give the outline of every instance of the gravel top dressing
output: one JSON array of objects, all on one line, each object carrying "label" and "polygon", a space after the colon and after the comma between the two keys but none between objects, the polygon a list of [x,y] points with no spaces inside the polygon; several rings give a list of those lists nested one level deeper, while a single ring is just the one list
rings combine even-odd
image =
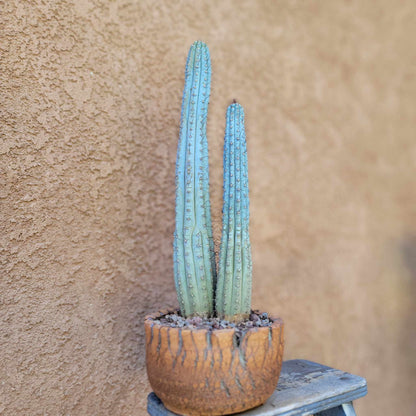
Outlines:
[{"label": "gravel top dressing", "polygon": [[270,320],[267,313],[262,313],[256,310],[257,311],[252,311],[248,319],[241,322],[235,323],[217,318],[208,318],[196,317],[186,318],[174,313],[167,314],[156,320],[155,323],[159,323],[168,326],[178,328],[207,329],[213,330],[218,329],[237,328],[235,329],[242,330],[249,329],[255,327],[266,327],[271,326],[273,321]]}]

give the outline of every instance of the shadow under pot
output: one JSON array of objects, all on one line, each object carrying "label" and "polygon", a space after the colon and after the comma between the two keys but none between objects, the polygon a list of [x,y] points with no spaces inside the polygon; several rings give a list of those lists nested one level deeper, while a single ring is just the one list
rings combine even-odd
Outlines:
[{"label": "shadow under pot", "polygon": [[223,415],[241,412],[263,404],[271,395],[276,388],[281,369],[284,343],[283,338],[283,321],[276,317],[269,317],[272,326],[249,328],[239,332],[236,328],[216,329],[173,327],[160,323],[159,319],[169,313],[174,313],[178,311],[163,311],[145,317],[147,373],[151,387],[167,409],[178,414],[194,416]]}]

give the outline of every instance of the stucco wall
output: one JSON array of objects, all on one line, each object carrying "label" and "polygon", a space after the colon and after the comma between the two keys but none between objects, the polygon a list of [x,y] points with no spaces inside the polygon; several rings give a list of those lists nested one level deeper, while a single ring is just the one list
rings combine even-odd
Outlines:
[{"label": "stucco wall", "polygon": [[1,27],[1,173],[0,413],[6,415],[144,415],[148,386],[144,367],[143,316],[152,310],[176,305],[172,269],[172,236],[174,224],[174,169],[185,61],[189,45],[198,38],[208,42],[214,71],[208,127],[213,221],[218,242],[221,217],[222,145],[226,106],[236,97],[246,108],[251,195],[251,229],[254,264],[253,305],[280,314],[286,321],[286,358],[308,358],[367,377],[370,395],[356,403],[361,416],[381,414],[407,415],[416,413],[415,400],[411,393],[415,378],[416,212],[415,172],[416,156],[415,2],[405,1],[146,1],[133,0],[56,2],[11,0],[2,4]]}]

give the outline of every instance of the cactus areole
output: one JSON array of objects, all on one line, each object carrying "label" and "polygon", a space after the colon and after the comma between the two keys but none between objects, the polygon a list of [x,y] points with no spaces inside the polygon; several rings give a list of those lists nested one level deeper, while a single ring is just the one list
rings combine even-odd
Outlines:
[{"label": "cactus areole", "polygon": [[197,416],[225,415],[244,411],[264,403],[274,391],[280,374],[283,352],[283,320],[251,309],[252,265],[249,232],[249,198],[246,139],[243,107],[235,101],[227,108],[224,148],[222,231],[217,272],[212,229],[209,190],[208,144],[206,131],[211,75],[210,55],[207,46],[198,40],[190,48],[186,66],[176,167],[176,212],[173,250],[175,283],[180,309],[175,311],[163,311],[147,316],[145,320],[147,372],[150,384],[167,409],[178,414]]}]

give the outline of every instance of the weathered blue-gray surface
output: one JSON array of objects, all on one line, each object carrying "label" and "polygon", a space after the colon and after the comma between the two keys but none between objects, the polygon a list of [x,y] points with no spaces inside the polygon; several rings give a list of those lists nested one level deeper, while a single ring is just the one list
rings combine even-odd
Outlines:
[{"label": "weathered blue-gray surface", "polygon": [[[351,401],[367,395],[367,384],[364,378],[357,376],[316,363],[304,360],[291,360],[283,363],[281,375],[276,390],[267,402],[258,408],[241,413],[238,415],[251,416],[304,416],[308,415],[325,416],[355,416]],[[148,411],[151,416],[176,416],[176,414],[168,411],[153,392],[148,397]]]}]

